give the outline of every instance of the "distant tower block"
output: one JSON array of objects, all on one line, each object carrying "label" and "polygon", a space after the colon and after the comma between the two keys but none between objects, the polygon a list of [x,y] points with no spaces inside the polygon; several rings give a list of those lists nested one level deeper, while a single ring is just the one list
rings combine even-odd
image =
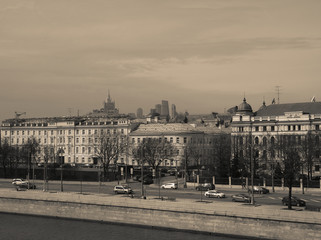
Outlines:
[{"label": "distant tower block", "polygon": [[168,101],[164,100],[162,100],[161,109],[161,116],[169,116],[169,106]]},{"label": "distant tower block", "polygon": [[143,118],[143,109],[142,108],[138,108],[136,114],[138,119],[139,118]]},{"label": "distant tower block", "polygon": [[156,113],[162,114],[161,113],[162,105],[160,104],[156,104],[155,107]]},{"label": "distant tower block", "polygon": [[177,105],[173,104],[171,106],[171,117],[172,119],[176,117],[177,115],[176,106]]}]

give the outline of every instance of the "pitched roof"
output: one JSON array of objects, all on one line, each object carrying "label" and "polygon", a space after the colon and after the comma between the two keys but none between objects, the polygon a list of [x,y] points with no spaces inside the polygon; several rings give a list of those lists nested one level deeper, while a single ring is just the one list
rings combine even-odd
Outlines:
[{"label": "pitched roof", "polygon": [[302,111],[303,113],[316,114],[321,114],[321,102],[306,102],[302,103],[298,103],[278,104],[274,104],[264,107],[266,108],[260,109],[256,112],[256,116],[275,116],[284,115],[285,112],[287,112]]}]

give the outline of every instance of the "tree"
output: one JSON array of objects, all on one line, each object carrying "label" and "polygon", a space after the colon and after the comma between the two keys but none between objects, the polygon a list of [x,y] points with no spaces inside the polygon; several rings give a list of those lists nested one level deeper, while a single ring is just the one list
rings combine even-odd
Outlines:
[{"label": "tree", "polygon": [[144,140],[137,145],[136,146],[132,146],[132,153],[134,157],[134,158],[139,159],[143,156],[143,161],[145,162],[154,169],[157,174],[158,170],[158,167],[166,160],[173,158],[176,152],[176,148],[175,147],[172,143],[167,141],[163,138],[145,138]]},{"label": "tree", "polygon": [[3,169],[5,179],[7,176],[7,168],[9,168],[10,169],[12,165],[11,159],[11,155],[12,155],[14,150],[10,145],[8,142],[7,138],[6,138],[1,142],[0,149],[1,165]]},{"label": "tree", "polygon": [[231,138],[230,134],[225,133],[221,133],[219,134],[214,136],[212,144],[213,150],[213,164],[214,172],[215,176],[223,177],[227,177],[231,171],[230,170],[231,149]]},{"label": "tree", "polygon": [[40,149],[39,143],[35,137],[31,137],[27,139],[27,143],[22,146],[22,149],[24,153],[25,157],[25,163],[27,163],[27,172],[28,180],[30,179],[30,175],[31,167],[32,163],[35,163],[35,158],[38,153],[39,153]]},{"label": "tree", "polygon": [[301,166],[300,155],[298,147],[296,142],[294,136],[282,136],[279,138],[278,145],[280,157],[283,167],[283,171],[282,171],[285,181],[286,185],[289,189],[288,198],[289,196],[288,209],[292,209],[291,201],[292,195],[292,188],[295,180],[298,176],[300,172]]},{"label": "tree", "polygon": [[117,161],[120,155],[124,153],[127,147],[127,139],[122,136],[123,135],[116,134],[110,135],[112,134],[107,134],[103,132],[99,134],[94,135],[94,153],[93,155],[99,159],[103,169],[103,176],[104,180],[108,180],[109,174],[108,176],[108,172],[110,164],[116,164]]}]

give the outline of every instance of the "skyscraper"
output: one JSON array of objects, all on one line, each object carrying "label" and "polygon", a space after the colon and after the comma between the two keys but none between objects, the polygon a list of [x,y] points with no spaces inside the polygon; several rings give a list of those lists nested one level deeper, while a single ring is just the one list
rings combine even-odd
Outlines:
[{"label": "skyscraper", "polygon": [[162,100],[161,109],[161,113],[160,111],[161,116],[169,116],[169,105],[167,100]]},{"label": "skyscraper", "polygon": [[137,118],[143,118],[143,109],[142,108],[138,108],[137,111],[136,116],[137,114]]},{"label": "skyscraper", "polygon": [[160,104],[156,104],[155,107],[156,113],[162,114],[161,113],[162,105]]},{"label": "skyscraper", "polygon": [[171,106],[171,118],[174,119],[177,115],[176,106],[177,105],[173,104]]}]

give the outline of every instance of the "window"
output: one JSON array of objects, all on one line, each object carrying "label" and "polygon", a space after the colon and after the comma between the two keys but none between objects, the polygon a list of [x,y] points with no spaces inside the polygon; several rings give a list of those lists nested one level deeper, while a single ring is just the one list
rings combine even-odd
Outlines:
[{"label": "window", "polygon": [[76,161],[78,164],[79,160],[78,155],[76,158]]},{"label": "window", "polygon": [[79,143],[79,138],[76,138],[76,143]]},{"label": "window", "polygon": [[275,131],[275,126],[271,126],[271,131]]},{"label": "window", "polygon": [[257,125],[255,128],[255,131],[259,131],[259,127]]},{"label": "window", "polygon": [[267,144],[267,140],[265,136],[263,139],[263,146],[266,146]]},{"label": "window", "polygon": [[121,129],[121,134],[124,134],[124,129]]},{"label": "window", "polygon": [[71,135],[71,130],[68,130],[68,134]]},{"label": "window", "polygon": [[76,147],[76,153],[79,153],[79,149],[80,148]]},{"label": "window", "polygon": [[289,124],[287,127],[288,131],[292,130],[291,129],[291,126]]},{"label": "window", "polygon": [[85,135],[85,130],[82,130],[82,134]]},{"label": "window", "polygon": [[17,135],[19,135],[19,131],[17,131]]},{"label": "window", "polygon": [[187,137],[184,137],[184,143],[187,143]]},{"label": "window", "polygon": [[86,162],[85,161],[85,158],[83,156],[82,158],[82,163]]},{"label": "window", "polygon": [[259,138],[257,137],[255,137],[255,144],[259,144]]},{"label": "window", "polygon": [[48,139],[44,139],[44,144],[48,143],[47,142],[46,140]]},{"label": "window", "polygon": [[176,139],[176,143],[179,143],[180,142],[180,138],[178,136]]},{"label": "window", "polygon": [[76,133],[77,134],[79,134],[79,130],[77,128]]},{"label": "window", "polygon": [[320,165],[315,165],[315,172],[319,172],[320,170]]},{"label": "window", "polygon": [[22,140],[22,144],[24,144],[24,137]]},{"label": "window", "polygon": [[113,129],[113,134],[116,134],[117,132],[117,130],[115,129]]},{"label": "window", "polygon": [[91,154],[91,147],[88,147],[88,154]]},{"label": "window", "polygon": [[84,145],[85,141],[85,138],[82,138],[82,142]]},{"label": "window", "polygon": [[173,137],[170,137],[170,143],[173,143]]},{"label": "window", "polygon": [[24,131],[22,131],[22,135],[24,135]]},{"label": "window", "polygon": [[91,130],[88,130],[88,134],[90,135],[91,134]]},{"label": "window", "polygon": [[263,131],[267,131],[267,127],[265,126],[263,126]]},{"label": "window", "polygon": [[319,128],[319,125],[315,125],[315,129],[317,130],[321,130]]},{"label": "window", "polygon": [[85,153],[85,147],[82,147],[82,153]]},{"label": "window", "polygon": [[140,138],[137,138],[137,143],[140,143]]}]

